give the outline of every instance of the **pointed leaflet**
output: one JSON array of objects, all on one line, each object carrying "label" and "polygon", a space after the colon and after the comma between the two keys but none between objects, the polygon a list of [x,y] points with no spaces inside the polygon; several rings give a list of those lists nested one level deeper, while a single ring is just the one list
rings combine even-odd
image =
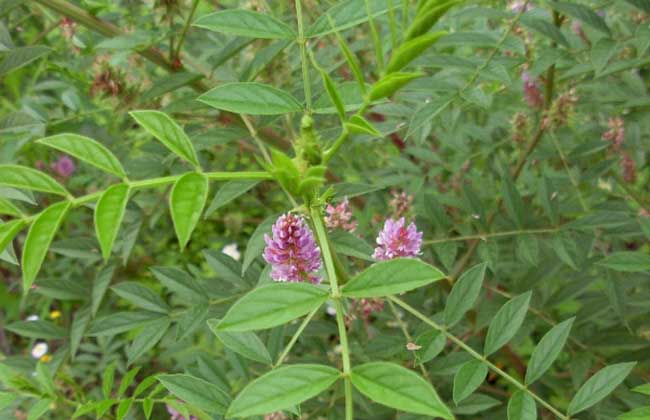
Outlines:
[{"label": "pointed leaflet", "polygon": [[208,208],[204,213],[203,217],[206,218],[212,214],[213,212],[229,203],[238,197],[244,194],[252,188],[256,186],[260,181],[256,180],[232,180],[223,184],[217,191]]},{"label": "pointed leaflet", "polygon": [[456,404],[463,400],[473,393],[483,382],[485,380],[488,373],[488,368],[481,360],[472,360],[462,365],[455,375],[453,385],[453,399]]},{"label": "pointed leaflet", "polygon": [[28,292],[39,271],[51,243],[58,230],[61,223],[72,204],[68,201],[64,201],[50,206],[38,215],[30,228],[25,241],[21,264],[23,271],[23,285],[24,293]]},{"label": "pointed leaflet", "polygon": [[264,235],[270,233],[273,225],[278,217],[278,213],[268,217],[261,223],[257,227],[251,236],[247,244],[242,265],[242,275],[252,263],[262,252],[265,246]]},{"label": "pointed leaflet", "polygon": [[263,343],[256,334],[249,332],[227,332],[219,331],[217,327],[219,320],[215,319],[211,319],[207,321],[209,327],[223,345],[235,352],[249,359],[262,363],[271,364],[272,362],[270,354]]},{"label": "pointed leaflet", "polygon": [[[17,207],[10,201],[1,197],[0,198],[0,215],[8,215],[13,216],[20,217],[22,214],[21,210]],[[0,249],[2,249],[1,246]]]},{"label": "pointed leaflet", "polygon": [[170,196],[170,210],[175,230],[180,244],[181,250],[185,248],[200,218],[207,199],[208,190],[209,186],[207,177],[199,173],[188,173],[179,178],[173,187]]},{"label": "pointed leaflet", "polygon": [[421,287],[446,277],[443,273],[434,267],[419,260],[407,258],[399,258],[374,264],[353,278],[343,289],[343,296],[358,298],[381,297],[404,292]]},{"label": "pointed leaflet", "polygon": [[302,105],[289,93],[269,85],[253,82],[236,82],[221,85],[201,95],[198,100],[214,108],[237,113],[256,115],[278,115],[287,113],[298,112],[302,110]]},{"label": "pointed leaflet", "polygon": [[537,413],[535,401],[528,393],[518,389],[511,397],[508,403],[507,410],[507,414],[508,420],[537,420]]},{"label": "pointed leaflet", "polygon": [[445,30],[419,36],[400,45],[393,53],[387,65],[386,70],[387,73],[392,73],[400,70],[426,51],[430,47],[441,37],[447,34]]},{"label": "pointed leaflet", "polygon": [[637,362],[629,362],[627,363],[620,363],[608,366],[600,370],[585,382],[572,399],[568,409],[567,414],[571,416],[587,409],[597,403],[611,393],[618,385],[622,383],[632,370]]},{"label": "pointed leaflet", "polygon": [[142,355],[155,346],[167,332],[171,323],[171,319],[163,318],[152,323],[143,328],[141,332],[137,334],[134,340],[126,350],[127,358],[128,356],[127,364],[130,365]]},{"label": "pointed leaflet", "polygon": [[165,113],[158,111],[143,110],[141,111],[133,111],[129,113],[144,129],[156,138],[175,154],[190,163],[195,167],[199,166],[197,155],[189,138],[180,126]]},{"label": "pointed leaflet", "polygon": [[190,375],[182,374],[174,374],[172,375],[158,375],[157,379],[168,391],[178,398],[184,401],[190,405],[211,413],[224,414],[229,403],[229,397],[218,387],[202,379]]},{"label": "pointed leaflet", "polygon": [[65,196],[69,195],[66,189],[51,177],[44,173],[34,169],[17,165],[0,165],[0,185],[18,188],[44,192]]},{"label": "pointed leaflet", "polygon": [[457,323],[462,317],[473,305],[480,293],[487,265],[486,263],[481,263],[471,268],[465,272],[454,285],[447,299],[444,311],[444,321],[446,326],[450,327]]},{"label": "pointed leaflet", "polygon": [[37,142],[61,151],[76,158],[86,162],[100,169],[113,174],[121,178],[125,178],[126,174],[118,159],[104,146],[98,142],[90,138],[76,134],[64,133],[38,140]]},{"label": "pointed leaflet", "polygon": [[541,377],[552,364],[558,356],[565,344],[570,332],[571,327],[575,318],[570,318],[555,326],[548,332],[544,336],[534,350],[526,370],[525,384],[529,385]]},{"label": "pointed leaflet", "polygon": [[332,367],[313,364],[297,364],[279,368],[269,372],[249,383],[236,397],[228,409],[226,417],[247,417],[264,414],[285,409],[292,407],[321,393],[331,386],[340,376],[340,372]]},{"label": "pointed leaflet", "polygon": [[596,263],[597,264],[613,270],[624,272],[645,272],[650,271],[650,255],[644,252],[632,251],[622,251],[613,253]]},{"label": "pointed leaflet", "polygon": [[369,20],[370,17],[374,18],[382,15],[388,12],[391,7],[398,7],[400,2],[387,0],[368,0],[368,10],[366,7],[366,0],[342,0],[322,14],[306,31],[306,37],[312,37],[321,36],[353,27]]},{"label": "pointed leaflet", "polygon": [[135,329],[139,327],[167,317],[166,315],[158,312],[144,311],[126,311],[124,312],[117,312],[94,320],[91,325],[87,335],[91,336],[114,335]]},{"label": "pointed leaflet", "polygon": [[489,326],[485,341],[484,350],[484,355],[488,356],[496,351],[508,342],[516,333],[523,322],[527,312],[532,292],[529,291],[512,299],[502,306],[497,313]]},{"label": "pointed leaflet", "polygon": [[112,287],[112,289],[117,295],[143,309],[152,311],[154,312],[167,313],[171,310],[165,301],[156,293],[138,282],[128,281],[124,281]]},{"label": "pointed leaflet", "polygon": [[323,304],[329,296],[326,290],[307,283],[272,283],[252,290],[234,303],[221,321],[215,328],[219,331],[245,331],[265,329],[283,324],[308,313]]},{"label": "pointed leaflet", "polygon": [[12,71],[22,67],[52,51],[51,48],[39,45],[34,46],[20,47],[11,49],[2,57],[4,58],[0,62],[0,77]]},{"label": "pointed leaflet", "polygon": [[294,39],[296,35],[293,29],[281,21],[269,15],[241,9],[232,9],[209,14],[199,18],[193,25],[213,31],[233,35],[265,39],[286,39],[290,40]]},{"label": "pointed leaflet", "polygon": [[25,224],[24,220],[14,220],[0,225],[0,254],[11,243],[16,235],[21,231]]},{"label": "pointed leaflet", "polygon": [[109,187],[101,196],[96,205],[94,213],[94,220],[96,233],[100,246],[104,260],[107,260],[110,256],[113,246],[121,225],[128,200],[130,190],[128,185],[124,184],[119,184]]},{"label": "pointed leaflet", "polygon": [[383,77],[373,85],[368,98],[373,101],[390,96],[414,79],[424,76],[424,73],[419,72],[415,73],[396,72],[387,75]]},{"label": "pointed leaflet", "polygon": [[451,412],[440,399],[433,387],[424,379],[412,371],[396,364],[384,362],[371,362],[353,368],[350,375],[352,383],[360,392],[375,402],[403,411],[435,417],[439,417],[450,420],[454,418]]}]

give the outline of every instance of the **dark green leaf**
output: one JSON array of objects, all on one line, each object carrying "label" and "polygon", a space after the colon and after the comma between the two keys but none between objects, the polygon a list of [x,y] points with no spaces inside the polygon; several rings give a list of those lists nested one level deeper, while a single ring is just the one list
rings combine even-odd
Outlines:
[{"label": "dark green leaf", "polygon": [[550,367],[560,353],[569,335],[571,327],[575,318],[570,318],[555,326],[546,333],[534,350],[526,371],[526,378],[525,383],[528,385],[540,378]]},{"label": "dark green leaf", "polygon": [[508,420],[537,420],[537,411],[534,399],[526,392],[518,390],[511,397],[508,403],[507,412]]},{"label": "dark green leaf", "polygon": [[235,9],[233,10],[225,10],[203,16],[198,19],[193,25],[213,31],[233,35],[266,39],[293,39],[297,36],[292,28],[270,15],[241,9]]},{"label": "dark green leaf", "polygon": [[175,396],[191,405],[211,413],[224,414],[229,403],[229,397],[218,387],[204,380],[185,374],[174,374],[172,375],[158,375],[157,379],[167,390]]},{"label": "dark green leaf", "polygon": [[262,363],[271,364],[272,362],[270,354],[263,343],[255,333],[251,332],[229,332],[219,331],[217,328],[219,320],[215,319],[208,320],[208,325],[212,331],[223,344],[225,346],[231,350],[249,359]]},{"label": "dark green leaf", "polygon": [[611,393],[618,385],[622,383],[632,370],[636,364],[635,362],[629,362],[625,363],[620,363],[608,366],[600,370],[585,382],[572,399],[566,414],[571,416],[587,409],[597,403]]},{"label": "dark green leaf", "polygon": [[117,295],[143,309],[156,312],[167,313],[170,311],[169,306],[161,299],[159,295],[153,292],[153,291],[137,282],[125,281],[113,286],[112,289]]},{"label": "dark green leaf", "polygon": [[488,368],[481,360],[472,360],[462,365],[455,375],[453,385],[453,399],[456,404],[463,400],[473,393],[483,382],[485,380],[488,373]]},{"label": "dark green leaf", "polygon": [[227,83],[219,86],[207,92],[199,97],[198,100],[214,108],[237,113],[257,115],[276,115],[295,112],[300,112],[302,108],[301,104],[289,93],[269,85],[253,82],[238,82],[236,83]]},{"label": "dark green leaf", "polygon": [[451,327],[459,321],[462,317],[474,304],[480,293],[487,266],[486,262],[471,268],[464,273],[457,281],[454,285],[447,299],[444,311],[444,322],[447,327]]},{"label": "dark green leaf", "polygon": [[527,312],[532,293],[529,291],[512,299],[500,308],[489,326],[485,341],[484,350],[484,355],[488,356],[496,351],[508,342],[516,333],[523,322]]}]

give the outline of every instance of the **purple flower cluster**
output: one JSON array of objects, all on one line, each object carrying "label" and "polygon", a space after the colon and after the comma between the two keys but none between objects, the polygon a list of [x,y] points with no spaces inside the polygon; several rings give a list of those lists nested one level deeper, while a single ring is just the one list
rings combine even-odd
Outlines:
[{"label": "purple flower cluster", "polygon": [[266,246],[263,257],[272,267],[271,277],[276,281],[302,282],[307,281],[318,284],[320,277],[314,274],[321,268],[320,249],[317,245],[312,233],[302,217],[291,213],[280,216],[272,228],[272,237],[265,235]]},{"label": "purple flower cluster", "polygon": [[73,174],[76,169],[76,167],[74,163],[70,157],[65,154],[51,164],[51,168],[55,173],[63,178],[69,178]]},{"label": "purple flower cluster", "polygon": [[521,76],[523,84],[524,97],[529,106],[533,108],[541,108],[544,102],[544,100],[538,81],[530,76],[530,74],[526,71],[524,71]]},{"label": "purple flower cluster", "polygon": [[340,203],[336,205],[328,204],[325,210],[326,213],[325,222],[328,228],[332,230],[338,228],[345,230],[349,232],[354,232],[357,226],[357,222],[352,220],[353,216],[349,205],[349,201],[346,196]]},{"label": "purple flower cluster", "polygon": [[412,222],[407,226],[403,217],[397,220],[391,219],[386,219],[383,230],[379,234],[376,240],[377,246],[372,257],[378,260],[387,260],[400,257],[417,257],[421,252],[422,237],[423,233],[417,230],[416,225]]}]

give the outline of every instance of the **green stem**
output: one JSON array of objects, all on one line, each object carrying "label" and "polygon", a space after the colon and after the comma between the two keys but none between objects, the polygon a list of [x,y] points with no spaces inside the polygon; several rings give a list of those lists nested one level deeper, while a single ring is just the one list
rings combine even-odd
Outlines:
[{"label": "green stem", "polygon": [[344,310],[339,289],[336,270],[329,244],[328,238],[319,208],[313,207],[311,210],[311,217],[315,228],[316,234],[321,250],[332,292],[332,298],[335,304],[336,317],[342,354],[344,384],[345,400],[345,416],[346,420],[354,420],[353,411],[352,388],[350,377],[351,368],[350,357],[350,353],[344,317]]},{"label": "green stem", "polygon": [[305,317],[303,321],[279,357],[273,368],[276,368],[282,365],[285,359],[291,350],[306,327],[313,317],[317,312],[320,308],[319,306],[313,310]]},{"label": "green stem", "polygon": [[302,11],[302,1],[300,0],[295,1],[296,13],[298,28],[298,37],[297,42],[298,42],[301,54],[301,62],[303,78],[303,83],[306,108],[306,114],[312,114],[311,89],[310,79],[309,75],[306,40],[304,36],[304,29]]},{"label": "green stem", "polygon": [[365,4],[366,12],[368,17],[368,21],[375,50],[377,62],[377,70],[379,74],[383,74],[384,66],[383,49],[374,20],[372,16],[372,11],[368,0],[365,0]]},{"label": "green stem", "polygon": [[184,26],[180,36],[176,47],[176,51],[173,58],[180,59],[180,55],[183,44],[190,25],[191,25],[192,19],[198,6],[199,0],[193,0],[190,12]]},{"label": "green stem", "polygon": [[323,163],[327,164],[326,163],[330,161],[332,157],[336,154],[342,145],[347,139],[349,137],[349,133],[346,127],[344,125],[341,133],[330,148],[325,151],[323,155]]},{"label": "green stem", "polygon": [[557,417],[562,420],[571,420],[550,404],[533,392],[526,386],[488,360],[487,357],[480,354],[460,339],[448,331],[445,327],[438,324],[402,300],[393,296],[387,298],[428,325],[441,332],[451,341],[473,357],[486,365],[491,370],[512,384],[520,390],[527,393],[541,405],[547,409]]}]

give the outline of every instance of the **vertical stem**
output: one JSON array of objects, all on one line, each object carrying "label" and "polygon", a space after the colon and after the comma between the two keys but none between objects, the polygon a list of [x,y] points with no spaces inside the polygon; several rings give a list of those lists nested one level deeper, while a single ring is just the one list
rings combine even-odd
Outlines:
[{"label": "vertical stem", "polygon": [[383,74],[384,65],[383,52],[382,46],[373,17],[372,16],[372,11],[368,0],[365,0],[365,4],[366,10],[368,17],[368,22],[369,24],[377,58],[377,67],[378,73]]},{"label": "vertical stem", "polygon": [[180,59],[180,55],[183,44],[190,25],[192,21],[194,15],[198,6],[199,0],[193,0],[190,12],[185,23],[176,47],[176,52],[174,55],[173,59]]},{"label": "vertical stem", "polygon": [[306,47],[306,40],[304,36],[304,30],[301,0],[296,0],[295,3],[298,28],[298,42],[301,54],[301,61],[303,77],[304,94],[306,105],[306,113],[310,115],[312,111],[311,94],[311,88],[309,75],[308,62]]},{"label": "vertical stem", "polygon": [[337,275],[329,244],[328,238],[320,212],[318,207],[311,207],[311,214],[312,221],[315,227],[316,234],[321,250],[327,274],[329,279],[336,311],[336,318],[342,352],[343,374],[344,380],[345,402],[345,416],[346,420],[354,420],[353,412],[352,385],[350,379],[350,374],[351,368],[349,347],[347,339],[347,335],[344,317],[344,311],[337,279]]}]

